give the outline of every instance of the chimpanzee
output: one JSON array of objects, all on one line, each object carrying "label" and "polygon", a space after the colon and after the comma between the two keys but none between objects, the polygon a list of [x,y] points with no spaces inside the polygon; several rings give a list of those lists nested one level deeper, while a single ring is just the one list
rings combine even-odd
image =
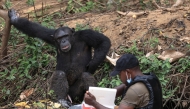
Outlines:
[{"label": "chimpanzee", "polygon": [[[39,38],[52,45],[56,47],[57,53],[57,60],[56,71],[53,73],[52,78],[50,85],[50,89],[54,90],[55,96],[56,94],[57,99],[62,105],[68,107],[69,103],[67,99],[68,94],[71,98],[71,99],[75,99],[76,97],[81,101],[83,100],[83,96],[86,90],[88,90],[89,86],[97,86],[96,81],[92,74],[94,73],[98,66],[99,64],[103,62],[108,52],[111,45],[110,39],[104,35],[100,33],[90,29],[83,30],[77,31],[68,27],[61,27],[57,29],[49,29],[40,25],[40,24],[33,22],[30,21],[25,18],[18,17],[16,11],[12,9],[8,11],[8,15],[10,19],[11,24],[19,30],[31,37],[35,37]],[[94,48],[94,54],[92,54],[92,48]]]}]

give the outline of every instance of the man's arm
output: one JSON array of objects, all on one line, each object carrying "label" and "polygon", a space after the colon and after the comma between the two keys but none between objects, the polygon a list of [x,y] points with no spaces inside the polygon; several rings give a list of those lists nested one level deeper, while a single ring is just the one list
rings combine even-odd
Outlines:
[{"label": "man's arm", "polygon": [[[134,109],[134,107],[132,106],[127,105],[123,104],[120,103],[120,104],[117,109]],[[116,109],[115,107],[114,109]]]},{"label": "man's arm", "polygon": [[113,89],[117,89],[116,97],[118,97],[122,95],[126,87],[126,85],[124,84],[122,84],[118,86]]},{"label": "man's arm", "polygon": [[[97,102],[95,96],[91,94],[91,93],[87,91],[85,94],[84,100],[86,104],[88,104],[96,108],[97,109],[110,109],[106,107]],[[120,106],[113,108],[116,109],[134,109],[132,106],[123,104],[118,105]]]},{"label": "man's arm", "polygon": [[106,107],[97,102],[95,96],[90,93],[88,90],[85,94],[84,99],[85,103],[90,105],[96,108],[97,109],[110,109]]}]

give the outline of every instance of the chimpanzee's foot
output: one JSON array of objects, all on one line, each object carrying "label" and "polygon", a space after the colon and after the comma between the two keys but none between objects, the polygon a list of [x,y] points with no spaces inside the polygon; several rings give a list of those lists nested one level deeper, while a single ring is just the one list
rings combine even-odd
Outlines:
[{"label": "chimpanzee's foot", "polygon": [[72,104],[68,101],[63,99],[59,99],[61,100],[58,100],[60,104],[64,107],[69,108]]}]

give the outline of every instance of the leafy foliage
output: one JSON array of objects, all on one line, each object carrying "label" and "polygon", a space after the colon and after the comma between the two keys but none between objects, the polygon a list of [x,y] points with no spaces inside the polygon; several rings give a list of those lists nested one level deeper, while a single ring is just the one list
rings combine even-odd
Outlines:
[{"label": "leafy foliage", "polygon": [[141,69],[144,73],[148,73],[151,72],[155,73],[158,77],[161,83],[161,85],[163,88],[162,87],[163,93],[163,98],[167,98],[173,96],[174,94],[173,89],[169,90],[171,89],[166,89],[167,86],[169,82],[169,78],[167,78],[167,76],[170,72],[171,67],[172,67],[168,60],[164,61],[163,60],[159,60],[156,56],[157,55],[152,55],[148,57],[148,58],[144,56],[139,56],[139,58]]},{"label": "leafy foliage", "polygon": [[118,76],[112,77],[109,76],[110,72],[111,72],[110,69],[111,67],[109,63],[104,63],[103,67],[103,71],[101,71],[105,74],[103,79],[100,79],[102,80],[98,82],[98,86],[101,87],[107,87],[112,88],[117,86],[121,84],[121,82]]},{"label": "leafy foliage", "polygon": [[[166,99],[173,97],[178,89],[179,89],[179,85],[181,82],[181,80],[177,80],[177,84],[179,84],[174,87],[173,86],[171,83],[171,77],[168,76],[172,73],[173,73],[174,68],[175,69],[179,72],[183,73],[189,71],[190,69],[190,59],[189,57],[181,58],[177,63],[177,65],[174,65],[169,62],[169,60],[160,60],[156,57],[158,56],[157,54],[146,57],[144,53],[145,52],[140,51],[137,46],[135,41],[134,41],[132,46],[128,48],[127,48],[123,46],[120,47],[120,51],[121,55],[125,53],[131,53],[136,55],[139,60],[141,69],[143,73],[148,73],[152,72],[156,74],[159,79],[161,83],[163,94],[163,98]],[[103,77],[99,83],[100,88],[101,87],[112,87],[112,88],[119,85],[121,83],[120,79],[116,76],[117,77],[109,77],[109,72],[110,74],[112,68],[106,64],[103,67],[108,69],[103,69],[103,71],[101,71],[105,73],[104,79]],[[154,39],[150,41],[149,40],[150,44],[157,45],[157,39]]]},{"label": "leafy foliage", "polygon": [[179,62],[178,60],[176,67],[175,65],[175,69],[177,69],[177,71],[181,73],[188,72],[190,69],[190,57],[187,57],[179,59]]},{"label": "leafy foliage", "polygon": [[69,11],[67,12],[73,11],[74,13],[85,12],[89,11],[93,9],[96,3],[92,1],[88,1],[82,4],[82,3],[78,1],[79,2],[75,3],[77,1],[74,2],[73,0],[69,0],[68,3],[67,11]]},{"label": "leafy foliage", "polygon": [[[16,94],[20,94],[22,90],[28,87],[32,87],[27,84],[31,81],[36,79],[39,75],[43,75],[41,79],[43,80],[41,81],[46,81],[45,75],[47,75],[49,71],[48,70],[43,68],[47,67],[52,61],[56,62],[55,60],[55,56],[53,55],[56,55],[55,49],[41,40],[36,38],[27,37],[25,34],[21,34],[14,28],[12,28],[11,33],[11,38],[9,41],[9,45],[13,46],[11,51],[15,51],[16,48],[17,50],[20,43],[24,43],[24,47],[19,47],[23,49],[13,53],[12,58],[16,59],[14,64],[7,65],[5,70],[0,71],[0,80],[1,80],[0,84],[1,90],[0,94],[4,96],[2,97],[5,99],[9,96],[14,96],[15,94],[13,91],[18,91]],[[43,25],[50,28],[52,28],[53,21],[49,23],[49,21],[46,23],[47,20],[53,20],[52,19],[45,19],[44,18]],[[17,87],[9,87],[13,84],[17,85],[15,86]],[[37,85],[35,86],[33,82],[33,87],[38,87]],[[8,82],[10,85],[4,85]],[[55,63],[53,66],[55,67]]]},{"label": "leafy foliage", "polygon": [[27,0],[26,4],[27,3],[29,5],[33,6],[34,5],[34,1],[36,0]]},{"label": "leafy foliage", "polygon": [[12,4],[10,0],[6,0],[5,5],[7,9],[11,9],[9,8],[13,5]]}]

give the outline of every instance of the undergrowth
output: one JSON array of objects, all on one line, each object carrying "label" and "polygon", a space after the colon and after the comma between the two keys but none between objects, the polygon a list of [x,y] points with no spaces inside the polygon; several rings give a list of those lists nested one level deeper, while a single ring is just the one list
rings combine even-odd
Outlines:
[{"label": "undergrowth", "polygon": [[[19,31],[12,27],[11,32],[11,36],[9,42],[10,49],[12,52],[10,56],[7,60],[9,61],[7,65],[3,68],[1,66],[0,71],[0,85],[1,89],[0,94],[0,101],[8,100],[12,101],[13,97],[16,102],[16,98],[17,100],[19,95],[23,90],[30,88],[35,88],[37,87],[39,83],[38,82],[40,78],[45,84],[47,75],[52,72],[52,68],[56,68],[55,67],[56,58],[55,60],[56,53],[55,49],[50,45],[47,44],[43,41],[37,38],[33,38],[29,37],[24,34],[20,33]],[[51,23],[52,19],[45,19],[44,17],[42,25],[48,27],[48,28],[52,28],[54,27],[53,23]],[[30,83],[33,81],[35,83]],[[2,102],[1,101],[0,106]]]},{"label": "undergrowth", "polygon": [[[128,48],[121,46],[118,52],[121,52],[121,55],[125,53],[131,53],[136,55],[139,60],[140,64],[140,67],[143,73],[149,73],[151,72],[156,74],[159,79],[161,83],[163,94],[163,98],[166,99],[172,98],[177,95],[175,94],[178,89],[179,89],[181,81],[180,76],[176,81],[172,80],[172,76],[170,77],[171,74],[174,74],[179,72],[181,73],[185,73],[189,72],[190,68],[190,57],[186,57],[182,58],[174,64],[172,64],[168,61],[170,60],[161,60],[157,58],[158,54],[155,54],[148,57],[146,57],[144,52],[139,50],[139,49],[136,44],[134,42],[132,46]],[[118,77],[119,76],[113,77],[109,77],[109,73],[113,70],[113,66],[107,63],[105,63],[102,70],[98,72],[104,72],[105,74],[105,76],[101,79],[99,83],[99,87],[108,87],[112,88],[117,86],[122,83]],[[173,82],[177,82],[176,87],[173,87],[174,84],[170,84]]]}]

